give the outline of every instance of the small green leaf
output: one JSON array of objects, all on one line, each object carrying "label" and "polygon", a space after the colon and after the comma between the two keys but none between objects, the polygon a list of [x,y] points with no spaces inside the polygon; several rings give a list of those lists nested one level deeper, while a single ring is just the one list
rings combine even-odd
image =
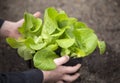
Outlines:
[{"label": "small green leaf", "polygon": [[23,45],[23,43],[22,42],[18,42],[16,39],[12,38],[7,38],[6,40],[9,45],[14,48],[17,48]]},{"label": "small green leaf", "polygon": [[61,56],[68,55],[69,55],[71,51],[69,49],[65,49],[63,48],[61,52]]},{"label": "small green leaf", "polygon": [[34,26],[31,28],[31,32],[35,33],[36,32],[39,30],[40,30],[42,24],[42,20],[38,18],[34,19],[36,18],[33,18],[33,22]]},{"label": "small green leaf", "polygon": [[30,48],[34,50],[39,50],[45,47],[46,46],[46,42],[38,44],[30,44]]},{"label": "small green leaf", "polygon": [[18,54],[23,58],[25,59],[23,60],[29,60],[33,58],[33,53],[34,55],[35,51],[31,49],[26,47],[27,46],[22,46],[18,48]]},{"label": "small green leaf", "polygon": [[58,48],[58,45],[56,44],[51,44],[46,47],[46,48],[51,50],[54,51]]},{"label": "small green leaf", "polygon": [[84,28],[88,28],[88,27],[85,23],[81,22],[76,22],[74,25],[75,28],[78,29]]},{"label": "small green leaf", "polygon": [[64,48],[68,48],[74,44],[75,43],[75,39],[59,39],[55,41],[57,42],[57,43],[60,47]]},{"label": "small green leaf", "polygon": [[27,37],[24,43],[25,43],[25,44],[29,49],[31,44],[35,44],[34,39],[31,37]]},{"label": "small green leaf", "polygon": [[100,52],[100,54],[103,54],[105,52],[106,46],[105,42],[103,41],[98,41],[98,45]]},{"label": "small green leaf", "polygon": [[85,51],[81,49],[77,48],[76,49],[76,56],[79,57],[85,57],[86,55]]},{"label": "small green leaf", "polygon": [[52,37],[57,38],[58,38],[65,32],[66,28],[64,28],[62,29],[58,32],[51,35]]}]

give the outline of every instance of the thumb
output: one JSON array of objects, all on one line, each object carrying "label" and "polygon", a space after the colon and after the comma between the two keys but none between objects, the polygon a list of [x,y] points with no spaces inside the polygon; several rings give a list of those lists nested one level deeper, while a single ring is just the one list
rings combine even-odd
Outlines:
[{"label": "thumb", "polygon": [[[38,18],[42,15],[41,14],[39,11],[33,14],[33,16],[37,18]],[[24,21],[24,19],[22,19],[17,22],[18,27],[22,25]]]},{"label": "thumb", "polygon": [[65,56],[58,58],[54,59],[54,63],[55,62],[57,66],[59,66],[63,64],[64,64],[69,61],[69,56]]}]

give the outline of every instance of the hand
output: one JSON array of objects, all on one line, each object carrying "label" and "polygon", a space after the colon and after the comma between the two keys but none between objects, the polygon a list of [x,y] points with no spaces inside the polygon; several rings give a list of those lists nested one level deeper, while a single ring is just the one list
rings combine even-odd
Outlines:
[{"label": "hand", "polygon": [[[0,30],[0,34],[5,37],[9,37],[16,38],[16,39],[20,37],[20,35],[18,31],[18,27],[19,29],[20,25],[21,27],[24,21],[24,19],[22,19],[16,22],[6,21],[5,21],[2,26]],[[40,12],[37,12],[33,15],[38,18],[39,16],[40,18]]]},{"label": "hand", "polygon": [[79,64],[78,64],[75,66],[63,66],[63,64],[65,64],[69,59],[69,57],[67,56],[63,56],[63,57],[55,59],[54,62],[56,63],[57,67],[55,70],[49,71],[43,71],[44,81],[45,82],[51,83],[49,82],[54,83],[64,83],[65,80],[65,83],[69,83],[72,82],[77,79],[80,75],[79,73],[73,74],[75,75],[69,75],[76,72],[77,70],[78,72],[78,68],[79,69],[81,65]]}]

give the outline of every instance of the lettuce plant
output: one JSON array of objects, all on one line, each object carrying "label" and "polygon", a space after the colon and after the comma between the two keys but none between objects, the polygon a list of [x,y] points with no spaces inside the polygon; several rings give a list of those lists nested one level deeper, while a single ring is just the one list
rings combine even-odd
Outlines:
[{"label": "lettuce plant", "polygon": [[[84,23],[79,21],[75,18],[70,17],[63,11],[58,11],[54,8],[50,7],[45,10],[44,18],[44,22],[41,21],[43,20],[39,18],[35,18],[32,14],[25,12],[24,17],[24,21],[23,25],[19,28],[19,31],[21,35],[21,37],[17,39],[12,38],[8,38],[6,39],[8,44],[12,47],[16,49],[17,49],[18,53],[24,60],[28,60],[33,59],[34,65],[36,68],[44,70],[51,70],[56,68],[56,66],[53,60],[58,57],[65,55],[69,55],[71,57],[78,58],[82,57],[81,58],[85,57],[89,55],[98,47],[100,51],[100,54],[103,54],[105,51],[105,42],[103,41],[99,41],[97,36],[94,31],[90,28]],[[58,50],[59,47],[61,50],[60,55],[59,55],[54,51]]]}]

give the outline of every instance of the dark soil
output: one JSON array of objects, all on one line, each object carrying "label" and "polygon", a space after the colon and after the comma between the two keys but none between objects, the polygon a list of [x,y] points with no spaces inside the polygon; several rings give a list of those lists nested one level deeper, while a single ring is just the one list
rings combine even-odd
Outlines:
[{"label": "dark soil", "polygon": [[[80,81],[80,77],[78,81],[77,81],[73,83],[120,83],[120,22],[120,0],[0,0],[0,17],[5,19],[7,20],[16,21],[22,18],[23,16],[24,11],[28,11],[32,13],[39,11],[41,11],[42,15],[45,9],[45,8],[53,6],[59,9],[63,9],[71,16],[78,18],[79,20],[89,24],[87,25],[94,29],[96,33],[99,37],[101,40],[105,40],[107,44],[107,49],[105,54],[101,56],[97,50],[90,56],[87,57],[83,59],[82,64],[82,68],[80,69],[81,77],[81,82]],[[29,68],[27,64],[23,59],[18,56],[16,50],[11,48],[6,44],[5,39],[0,38],[0,72],[22,71],[28,70]]]}]

